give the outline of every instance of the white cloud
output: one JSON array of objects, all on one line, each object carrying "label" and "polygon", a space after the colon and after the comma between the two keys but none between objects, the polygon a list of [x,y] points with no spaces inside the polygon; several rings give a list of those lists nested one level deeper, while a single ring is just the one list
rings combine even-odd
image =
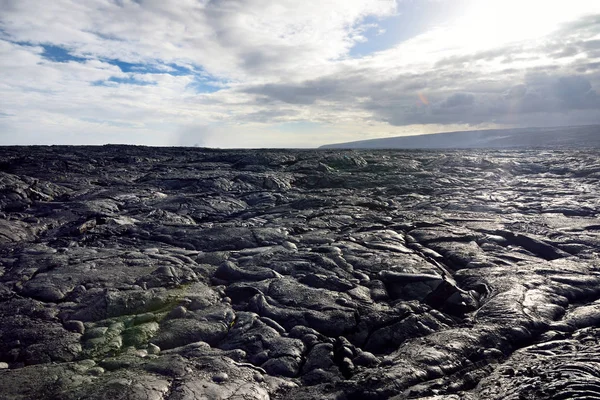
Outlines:
[{"label": "white cloud", "polygon": [[[165,2],[157,0],[0,0],[0,136],[2,143],[93,143],[196,144],[225,147],[256,146],[283,146],[302,147],[369,137],[457,129],[548,123],[600,122],[597,92],[600,88],[600,2],[583,1],[555,2],[500,0],[473,3],[464,15],[385,50],[359,58],[351,58],[348,53],[355,43],[366,40],[365,30],[378,28],[366,17],[386,18],[398,12],[394,0],[218,0]],[[48,59],[49,45],[63,49],[65,60]],[[313,122],[311,134],[286,124],[295,121]],[[135,64],[127,70],[122,62]],[[547,78],[532,80],[535,75]]]},{"label": "white cloud", "polygon": [[210,73],[236,79],[274,71],[301,72],[324,64],[345,54],[353,44],[352,38],[360,31],[359,21],[368,15],[391,15],[395,10],[395,2],[391,0],[334,0],[312,1],[280,0],[276,2],[264,0],[250,0],[188,1],[168,2],[151,0],[91,1],[58,0],[47,3],[37,0],[3,0],[2,29],[17,40],[66,46],[76,54],[119,59],[130,62],[150,62],[157,59],[166,62],[187,62],[202,66]]}]

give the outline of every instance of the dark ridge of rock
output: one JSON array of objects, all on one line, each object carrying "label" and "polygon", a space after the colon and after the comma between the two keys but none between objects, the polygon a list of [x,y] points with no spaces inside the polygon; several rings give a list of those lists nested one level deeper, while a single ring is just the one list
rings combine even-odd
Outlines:
[{"label": "dark ridge of rock", "polygon": [[63,399],[376,399],[557,399],[598,397],[600,319],[599,154],[594,150],[347,151],[335,150],[224,150],[127,146],[77,147],[0,147],[0,399],[58,398]]},{"label": "dark ridge of rock", "polygon": [[473,148],[480,149],[503,148],[544,147],[568,147],[573,148],[600,147],[600,125],[591,125],[589,126],[578,126],[534,128],[493,129],[487,130],[461,131],[432,134],[426,134],[365,140],[343,143],[332,144],[321,146],[322,149],[458,149]]}]

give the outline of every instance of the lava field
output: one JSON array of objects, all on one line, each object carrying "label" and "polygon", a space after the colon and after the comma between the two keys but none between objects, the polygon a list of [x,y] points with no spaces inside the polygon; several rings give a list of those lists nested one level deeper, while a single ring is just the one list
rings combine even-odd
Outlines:
[{"label": "lava field", "polygon": [[430,399],[600,399],[600,150],[458,150],[452,151],[228,150],[107,145],[96,147],[0,147],[0,399],[124,399],[128,400],[257,399]]}]

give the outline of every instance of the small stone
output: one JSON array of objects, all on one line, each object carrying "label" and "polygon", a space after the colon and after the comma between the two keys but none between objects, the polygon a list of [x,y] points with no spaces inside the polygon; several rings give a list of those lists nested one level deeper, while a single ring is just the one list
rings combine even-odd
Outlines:
[{"label": "small stone", "polygon": [[487,359],[500,359],[504,357],[504,356],[503,352],[495,348],[491,348],[489,349],[485,349],[483,352],[484,357]]},{"label": "small stone", "polygon": [[8,363],[4,362],[0,362],[0,369],[8,369],[9,367]]},{"label": "small stone", "polygon": [[347,347],[348,346],[343,346],[339,351],[342,357],[343,358],[347,357],[348,358],[352,358],[354,355],[351,348]]},{"label": "small stone", "polygon": [[344,371],[349,372],[354,370],[354,365],[350,358],[346,357],[344,358],[343,358],[340,365],[343,372]]},{"label": "small stone", "polygon": [[331,370],[326,370],[319,368],[317,368],[303,375],[302,378],[303,383],[310,386],[320,384],[320,383],[331,382],[338,378],[335,373]]},{"label": "small stone", "polygon": [[333,345],[329,343],[321,343],[314,346],[309,353],[303,366],[303,372],[306,373],[318,368],[325,370],[329,368],[334,364],[333,357],[334,356],[333,349]]},{"label": "small stone", "polygon": [[376,365],[380,362],[379,360],[373,353],[364,351],[362,352],[361,352],[353,359],[353,363],[357,365],[362,366],[371,367]]},{"label": "small stone", "polygon": [[107,333],[108,329],[107,327],[96,327],[88,330],[86,334],[86,339],[91,339],[105,337],[103,336]]},{"label": "small stone", "polygon": [[69,331],[78,333],[83,334],[85,331],[85,327],[83,323],[83,322],[75,320],[69,320],[71,321],[66,321],[64,324],[65,329],[69,330]]},{"label": "small stone", "polygon": [[160,347],[154,344],[150,343],[148,346],[147,350],[148,354],[155,355],[159,354],[161,350]]},{"label": "small stone", "polygon": [[141,358],[144,358],[148,356],[148,351],[144,349],[137,349],[132,353],[135,355]]},{"label": "small stone", "polygon": [[182,318],[187,314],[187,310],[186,308],[182,306],[179,306],[175,308],[168,314],[168,317],[173,319]]},{"label": "small stone", "polygon": [[288,241],[284,241],[282,244],[282,246],[289,250],[293,251],[297,251],[298,249],[296,245],[296,244],[293,243]]},{"label": "small stone", "polygon": [[264,376],[260,373],[257,372],[253,374],[253,377],[256,382],[264,382],[265,380]]},{"label": "small stone", "polygon": [[94,368],[90,368],[88,371],[89,374],[95,376],[99,376],[103,374],[104,374],[105,371],[104,368],[100,367],[92,367]]},{"label": "small stone", "polygon": [[95,366],[96,366],[96,362],[94,360],[90,359],[86,359],[78,362],[78,365],[87,369],[91,368]]},{"label": "small stone", "polygon": [[366,274],[362,272],[358,271],[354,271],[353,274],[356,280],[357,278],[362,284],[367,283],[370,281],[370,277]]},{"label": "small stone", "polygon": [[300,367],[299,359],[295,357],[289,356],[283,356],[276,358],[271,358],[261,365],[269,375],[291,377],[296,376]]},{"label": "small stone", "polygon": [[262,364],[268,361],[269,359],[269,352],[265,350],[255,354],[252,359],[252,362],[256,364]]},{"label": "small stone", "polygon": [[336,299],[336,303],[341,305],[343,306],[347,306],[351,305],[350,301],[343,297],[340,297]]},{"label": "small stone", "polygon": [[31,287],[25,287],[23,293],[24,294],[33,298],[40,300],[44,302],[57,302],[64,299],[65,295],[59,288],[52,286],[35,286]]},{"label": "small stone", "polygon": [[228,374],[224,372],[220,372],[216,374],[212,376],[213,382],[220,383],[228,380]]},{"label": "small stone", "polygon": [[313,334],[305,334],[301,339],[304,344],[308,347],[312,347],[318,343],[319,343],[319,340],[317,336]]}]

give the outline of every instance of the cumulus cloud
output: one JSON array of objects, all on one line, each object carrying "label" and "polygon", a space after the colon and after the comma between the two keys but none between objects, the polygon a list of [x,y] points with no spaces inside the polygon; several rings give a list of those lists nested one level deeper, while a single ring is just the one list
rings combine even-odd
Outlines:
[{"label": "cumulus cloud", "polygon": [[344,55],[354,42],[356,34],[361,29],[360,20],[368,15],[387,15],[395,12],[395,3],[391,0],[328,0],[321,2],[300,2],[292,0],[271,1],[263,0],[235,0],[203,1],[189,0],[174,2],[151,0],[93,0],[82,2],[70,0],[59,0],[41,3],[37,0],[4,0],[2,4],[3,14],[1,27],[8,37],[22,42],[49,43],[64,47],[77,56],[120,60],[131,63],[170,62],[201,67],[211,73],[232,78],[283,70],[291,73],[293,67],[299,72]]}]

